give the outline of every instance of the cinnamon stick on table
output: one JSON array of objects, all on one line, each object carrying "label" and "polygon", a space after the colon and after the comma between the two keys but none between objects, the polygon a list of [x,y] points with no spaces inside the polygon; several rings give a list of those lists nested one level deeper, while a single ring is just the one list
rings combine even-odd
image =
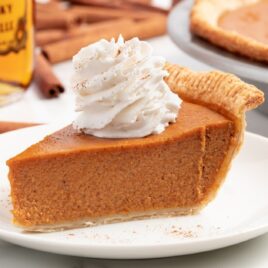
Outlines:
[{"label": "cinnamon stick on table", "polygon": [[117,38],[121,32],[123,33],[130,29],[134,26],[134,21],[126,19],[120,19],[97,24],[93,24],[91,28],[87,32],[82,35],[84,36],[79,36],[53,43],[46,45],[42,47],[42,52],[49,61],[49,62],[53,64],[59,62],[70,59],[74,55],[80,50],[80,48],[89,44],[97,41],[102,38],[110,39],[114,37]]},{"label": "cinnamon stick on table", "polygon": [[36,45],[39,46],[43,46],[43,45],[64,39],[67,35],[66,30],[58,29],[47,29],[45,30],[37,31],[35,35],[36,39]]},{"label": "cinnamon stick on table", "polygon": [[87,5],[107,7],[117,8],[121,6],[122,4],[122,0],[90,0],[71,0],[69,1],[73,4]]},{"label": "cinnamon stick on table", "polygon": [[74,28],[83,22],[97,22],[123,18],[139,20],[148,18],[158,13],[148,10],[129,10],[127,9],[123,11],[119,9],[91,6],[77,6],[75,5],[63,11],[53,11],[46,13],[42,11],[37,13],[37,21],[36,25],[37,29],[37,37],[40,31],[49,30],[53,30],[51,40],[56,33],[53,31],[68,30]]},{"label": "cinnamon stick on table", "polygon": [[50,1],[46,3],[42,3],[36,2],[35,4],[35,8],[38,13],[41,12],[46,12],[48,13],[53,11],[56,12],[54,11],[59,11],[63,10],[62,6],[60,2],[52,1]]},{"label": "cinnamon stick on table", "polygon": [[43,94],[44,96],[49,98],[53,97],[57,97],[60,93],[64,92],[64,88],[60,81],[59,80],[55,75],[52,70],[52,68],[50,64],[47,60],[42,54],[38,54],[36,58],[36,59],[35,80],[40,90]]},{"label": "cinnamon stick on table", "polygon": [[154,15],[157,15],[157,13],[149,10],[133,10],[127,9],[122,11],[121,9],[109,8],[105,7],[93,6],[81,6],[73,5],[72,7],[68,9],[68,12],[73,15],[76,19],[76,21],[81,22],[95,22],[109,20],[114,19],[118,19],[122,18],[140,20],[142,19],[146,19]]},{"label": "cinnamon stick on table", "polygon": [[80,36],[64,40],[46,45],[42,47],[42,52],[45,56],[51,63],[55,63],[70,59],[74,55],[78,52],[80,48],[89,44],[97,41],[102,38],[110,39],[113,38],[117,38],[121,33],[126,40],[137,36],[142,39],[144,39],[164,34],[166,31],[166,16],[162,15],[156,15],[148,19],[136,22],[132,20],[122,19],[112,21],[105,24],[93,27],[93,26],[85,32],[83,36]]},{"label": "cinnamon stick on table", "polygon": [[136,2],[137,3],[151,5],[152,4],[152,0],[126,0],[129,2]]},{"label": "cinnamon stick on table", "polygon": [[0,134],[10,131],[12,131],[18,129],[29,127],[33,126],[40,125],[39,123],[34,123],[18,122],[2,121],[0,121]]},{"label": "cinnamon stick on table", "polygon": [[37,30],[50,29],[68,29],[74,26],[77,22],[75,17],[67,11],[63,10],[64,11],[52,11],[48,13],[46,12],[38,12],[38,14],[36,17],[36,28]]},{"label": "cinnamon stick on table", "polygon": [[53,30],[54,29],[49,29],[41,31],[36,32],[36,41],[37,45],[43,47],[43,46],[48,44],[53,43],[67,39],[77,37],[83,35],[93,34],[93,35],[97,32],[105,31],[106,27],[110,27],[111,23],[114,25],[114,20],[110,20],[112,21],[103,21],[87,24],[83,24],[75,28],[68,30],[69,31],[57,29]]}]

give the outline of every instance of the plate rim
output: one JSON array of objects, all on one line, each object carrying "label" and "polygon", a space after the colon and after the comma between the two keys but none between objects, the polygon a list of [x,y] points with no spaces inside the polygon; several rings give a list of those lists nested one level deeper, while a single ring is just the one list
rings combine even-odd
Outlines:
[{"label": "plate rim", "polygon": [[[44,238],[38,239],[38,237],[28,236],[25,234],[11,232],[0,229],[0,238],[7,242],[28,248],[52,253],[76,256],[85,257],[120,259],[141,259],[167,257],[193,254],[210,251],[238,244],[252,239],[268,233],[268,223],[258,227],[252,228],[248,230],[243,230],[243,232],[236,232],[210,238],[204,238],[196,239],[193,241],[181,241],[172,243],[147,245],[138,245],[140,244],[132,245],[128,244],[120,245],[112,244],[114,245],[105,245],[97,244],[93,245],[84,243],[79,243],[75,242]],[[142,252],[148,250],[151,252]],[[158,253],[159,249],[162,253]]]}]

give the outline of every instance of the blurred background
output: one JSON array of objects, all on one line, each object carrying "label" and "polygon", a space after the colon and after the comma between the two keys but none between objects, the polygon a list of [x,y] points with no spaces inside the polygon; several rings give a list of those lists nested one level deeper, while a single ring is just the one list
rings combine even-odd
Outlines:
[{"label": "blurred background", "polygon": [[[73,110],[73,100],[69,84],[72,72],[71,62],[72,56],[78,52],[80,48],[103,38],[109,39],[117,38],[121,33],[126,40],[136,36],[142,39],[148,39],[166,35],[167,16],[173,3],[168,1],[133,0],[122,1],[90,0],[74,0],[64,1],[56,0],[44,1],[22,0],[20,1],[5,1],[1,7],[3,14],[0,18],[0,34],[1,38],[0,49],[0,121],[13,121],[8,124],[4,122],[0,128],[0,132],[10,129],[26,126],[37,123],[48,123],[54,120],[71,117]],[[170,45],[167,38],[162,38],[165,49]],[[16,124],[21,121],[26,124]],[[156,45],[162,43],[156,41]]]}]

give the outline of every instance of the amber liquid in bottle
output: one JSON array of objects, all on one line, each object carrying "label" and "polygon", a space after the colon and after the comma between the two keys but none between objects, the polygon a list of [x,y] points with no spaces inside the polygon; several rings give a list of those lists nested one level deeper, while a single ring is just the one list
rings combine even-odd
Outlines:
[{"label": "amber liquid in bottle", "polygon": [[1,0],[0,3],[0,106],[16,100],[28,86],[30,83],[32,78],[34,66],[34,21],[33,17],[34,7],[34,0]]}]

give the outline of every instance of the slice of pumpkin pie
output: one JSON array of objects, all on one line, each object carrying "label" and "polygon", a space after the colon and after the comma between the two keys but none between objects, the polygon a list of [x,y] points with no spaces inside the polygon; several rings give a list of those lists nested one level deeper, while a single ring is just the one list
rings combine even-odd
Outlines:
[{"label": "slice of pumpkin pie", "polygon": [[73,59],[75,70],[73,86],[76,97],[76,107],[79,112],[77,119],[70,125],[49,136],[8,161],[14,221],[15,224],[31,231],[47,231],[144,218],[163,217],[196,213],[213,199],[224,179],[234,156],[238,151],[243,140],[246,111],[255,108],[263,102],[263,93],[254,87],[243,82],[233,75],[220,72],[210,72],[198,73],[172,64],[168,64],[160,57],[152,56],[152,50],[149,44],[135,39],[125,42],[121,38],[118,42],[102,40],[81,50]]}]

